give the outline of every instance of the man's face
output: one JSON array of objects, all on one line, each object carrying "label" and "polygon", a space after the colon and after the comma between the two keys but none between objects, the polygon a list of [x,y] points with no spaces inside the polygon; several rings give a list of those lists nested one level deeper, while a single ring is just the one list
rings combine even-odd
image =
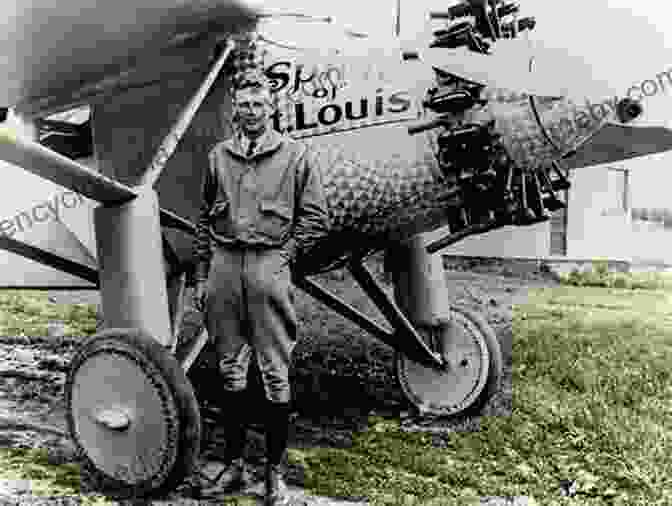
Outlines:
[{"label": "man's face", "polygon": [[265,88],[246,88],[236,92],[234,99],[234,112],[237,116],[238,124],[245,134],[249,136],[255,136],[263,133],[273,111],[271,101],[270,92]]}]

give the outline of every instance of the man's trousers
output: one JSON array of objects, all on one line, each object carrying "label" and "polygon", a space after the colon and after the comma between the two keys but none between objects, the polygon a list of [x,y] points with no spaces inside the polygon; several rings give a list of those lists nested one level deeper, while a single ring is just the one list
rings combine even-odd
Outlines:
[{"label": "man's trousers", "polygon": [[290,271],[284,252],[278,248],[269,249],[221,246],[214,247],[208,281],[206,309],[206,324],[210,335],[215,341],[220,370],[222,374],[225,389],[229,391],[240,391],[246,389],[247,373],[252,353],[256,355],[268,401],[286,403],[290,401],[289,370],[291,355],[297,336],[297,320]]}]

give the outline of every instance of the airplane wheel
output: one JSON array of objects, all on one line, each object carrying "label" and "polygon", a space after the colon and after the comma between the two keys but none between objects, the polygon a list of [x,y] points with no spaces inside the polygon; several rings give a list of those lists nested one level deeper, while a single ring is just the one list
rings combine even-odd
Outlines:
[{"label": "airplane wheel", "polygon": [[81,346],[72,361],[65,388],[66,416],[69,434],[85,466],[90,472],[97,488],[109,496],[122,498],[155,496],[170,491],[191,474],[200,450],[201,436],[201,423],[199,407],[192,387],[175,358],[147,333],[137,329],[108,329],[92,337]]},{"label": "airplane wheel", "polygon": [[503,358],[498,340],[492,328],[483,317],[471,311],[456,307],[451,309],[452,317],[457,326],[455,342],[444,344],[444,352],[449,358],[451,365],[447,371],[438,371],[415,362],[398,352],[395,361],[397,377],[405,395],[422,413],[441,416],[474,413],[478,413],[500,387],[503,365]]}]

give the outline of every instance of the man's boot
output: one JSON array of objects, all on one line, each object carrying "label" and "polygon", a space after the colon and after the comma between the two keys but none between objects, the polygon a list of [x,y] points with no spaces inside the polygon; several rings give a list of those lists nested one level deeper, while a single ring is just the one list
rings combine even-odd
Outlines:
[{"label": "man's boot", "polygon": [[274,466],[267,462],[265,470],[265,487],[264,506],[283,506],[287,504],[287,498],[285,494],[286,486],[283,481],[280,466]]},{"label": "man's boot", "polygon": [[280,467],[287,446],[289,425],[289,413],[290,415],[289,403],[278,403],[267,401],[268,409],[268,413],[266,419],[266,452],[267,460],[265,468],[265,491],[264,506],[281,506],[287,504],[286,490],[286,486],[282,478]]},{"label": "man's boot", "polygon": [[215,477],[215,484],[201,490],[205,494],[217,492],[232,493],[240,491],[246,487],[249,481],[243,456],[247,436],[246,419],[244,408],[246,400],[246,391],[235,392],[227,391],[223,397],[221,421],[225,431],[226,449],[226,468]]}]

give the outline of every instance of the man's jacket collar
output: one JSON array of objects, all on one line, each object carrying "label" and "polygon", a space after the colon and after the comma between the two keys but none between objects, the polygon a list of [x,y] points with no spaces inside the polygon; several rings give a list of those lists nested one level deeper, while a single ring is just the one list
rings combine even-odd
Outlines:
[{"label": "man's jacket collar", "polygon": [[[279,133],[269,126],[265,133],[261,136],[261,140],[255,151],[254,156],[257,156],[272,152],[278,149],[281,145],[283,141],[283,136]],[[231,153],[242,158],[247,158],[246,154],[243,150],[239,138],[240,133],[236,132],[232,137],[224,142],[225,148]]]}]

